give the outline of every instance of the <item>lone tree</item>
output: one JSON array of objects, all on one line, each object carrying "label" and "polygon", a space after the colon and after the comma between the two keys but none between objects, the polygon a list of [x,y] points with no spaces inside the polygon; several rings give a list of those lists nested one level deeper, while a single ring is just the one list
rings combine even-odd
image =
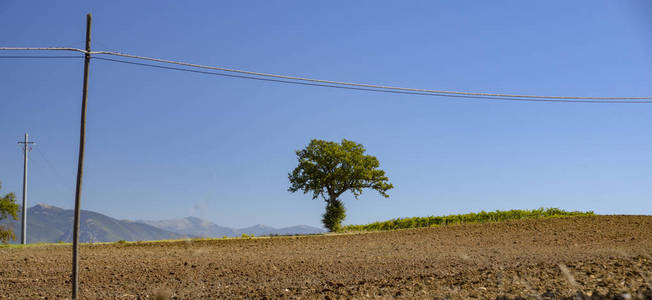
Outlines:
[{"label": "lone tree", "polygon": [[321,196],[326,203],[326,209],[322,221],[325,227],[332,232],[339,230],[342,222],[346,216],[342,201],[338,199],[344,192],[351,191],[356,199],[362,194],[363,189],[372,189],[377,191],[386,198],[390,197],[386,192],[393,187],[384,171],[378,168],[380,163],[376,157],[369,155],[365,155],[365,148],[360,144],[344,139],[340,143],[328,141],[313,139],[305,149],[296,151],[298,165],[288,176],[291,185],[288,190],[294,192],[301,190],[305,193],[312,192],[314,200]]},{"label": "lone tree", "polygon": [[[4,196],[0,197],[0,220],[7,219],[10,215],[15,220],[17,220],[17,214],[19,207],[16,203],[16,199],[14,193],[9,193]],[[15,236],[12,229],[8,223],[4,225],[0,225],[0,242],[5,243],[5,244],[10,240],[15,240]],[[1,189],[1,182],[0,187]]]}]

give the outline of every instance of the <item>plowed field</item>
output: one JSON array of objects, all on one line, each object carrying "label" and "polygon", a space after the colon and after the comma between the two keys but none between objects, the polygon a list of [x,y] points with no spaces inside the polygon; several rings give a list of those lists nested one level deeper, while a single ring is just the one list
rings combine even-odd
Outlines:
[{"label": "plowed field", "polygon": [[[314,236],[169,242],[83,245],[80,250],[80,295],[84,298],[132,299],[159,296],[185,299],[208,298],[338,298],[494,298],[501,296],[534,298],[571,297],[578,293],[622,295],[636,297],[637,293],[649,293],[652,283],[652,216],[596,216],[466,225],[372,233]],[[70,297],[71,247],[64,245],[0,249],[0,298],[54,299]]]}]

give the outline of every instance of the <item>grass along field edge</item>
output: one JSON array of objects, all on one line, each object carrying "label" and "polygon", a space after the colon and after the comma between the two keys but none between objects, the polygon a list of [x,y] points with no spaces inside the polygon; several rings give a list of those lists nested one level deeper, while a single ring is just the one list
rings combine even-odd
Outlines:
[{"label": "grass along field edge", "polygon": [[451,225],[470,224],[496,222],[527,219],[551,218],[566,217],[589,216],[595,215],[593,211],[567,211],[556,208],[540,208],[529,210],[510,210],[504,211],[498,210],[490,212],[482,211],[478,213],[473,213],[439,216],[400,218],[385,221],[381,221],[363,225],[348,225],[342,227],[342,232],[369,231],[380,231],[415,228],[435,227]]}]

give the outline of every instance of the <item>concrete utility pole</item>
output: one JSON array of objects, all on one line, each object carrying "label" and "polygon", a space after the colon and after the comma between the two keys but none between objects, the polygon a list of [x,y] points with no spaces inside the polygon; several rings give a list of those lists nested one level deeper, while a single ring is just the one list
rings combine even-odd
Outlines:
[{"label": "concrete utility pole", "polygon": [[78,299],[78,247],[79,233],[80,215],[81,195],[85,141],[86,110],[88,86],[89,68],[91,57],[91,24],[92,18],[91,13],[87,14],[85,53],[84,73],[81,112],[80,136],[79,151],[78,165],[76,185],[74,218],[73,231],[73,247],[72,282],[72,299]]},{"label": "concrete utility pole", "polygon": [[24,163],[23,184],[22,207],[22,214],[21,237],[21,244],[26,244],[27,242],[27,201],[26,203],[27,195],[26,197],[27,189],[27,171],[28,157],[28,153],[31,149],[30,144],[34,144],[34,142],[29,142],[27,133],[25,133],[24,140],[23,142],[18,142],[18,144],[23,144],[24,156]]}]

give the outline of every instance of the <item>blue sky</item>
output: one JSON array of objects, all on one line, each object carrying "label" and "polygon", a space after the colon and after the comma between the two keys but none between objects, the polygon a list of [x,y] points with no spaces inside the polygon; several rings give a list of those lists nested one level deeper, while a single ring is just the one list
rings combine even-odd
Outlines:
[{"label": "blue sky", "polygon": [[[307,195],[287,193],[287,175],[296,165],[294,150],[304,147],[313,138],[332,140],[350,139],[365,145],[369,154],[376,155],[395,187],[388,200],[368,191],[357,201],[350,195],[344,196],[348,223],[362,223],[398,217],[435,215],[499,209],[551,207],[611,214],[652,214],[652,105],[521,103],[414,96],[341,90],[270,83],[140,67],[96,60],[91,63],[87,129],[87,146],[82,208],[128,219],[164,219],[193,215],[227,226],[246,226],[259,223],[275,226],[302,224],[319,226],[325,203]],[[305,1],[103,1],[41,2],[34,6],[21,1],[0,1],[0,46],[62,46],[84,48],[85,13],[93,13],[93,50],[112,50],[195,63],[326,79],[435,89],[532,94],[588,96],[652,96],[652,4],[648,1],[588,1],[354,1],[309,2]],[[29,166],[29,206],[39,202],[73,208],[83,60],[0,59],[0,193],[15,192],[20,200],[22,180],[22,154],[17,142],[27,130],[36,141]],[[4,52],[0,55],[46,55],[63,53]]]}]

